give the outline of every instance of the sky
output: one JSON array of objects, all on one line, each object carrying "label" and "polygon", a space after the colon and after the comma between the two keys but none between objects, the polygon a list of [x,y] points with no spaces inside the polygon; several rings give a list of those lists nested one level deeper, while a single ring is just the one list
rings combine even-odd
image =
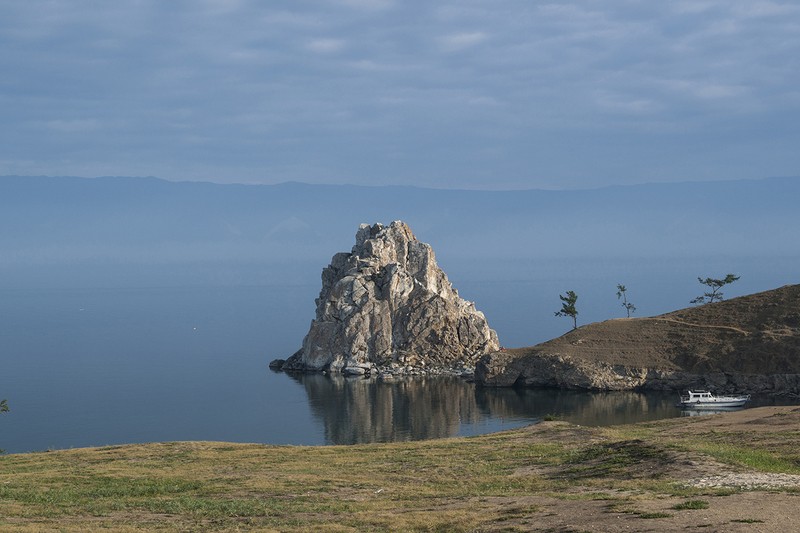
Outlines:
[{"label": "sky", "polygon": [[616,184],[800,176],[800,3],[792,1],[728,0],[593,0],[550,2],[530,0],[301,0],[260,2],[244,0],[74,0],[3,0],[0,13],[0,175],[156,176],[164,179],[248,183],[302,182],[477,189],[590,188]]}]

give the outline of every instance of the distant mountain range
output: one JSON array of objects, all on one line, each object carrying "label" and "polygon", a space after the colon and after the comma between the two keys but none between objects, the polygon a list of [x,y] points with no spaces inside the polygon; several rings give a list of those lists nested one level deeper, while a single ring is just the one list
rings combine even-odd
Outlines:
[{"label": "distant mountain range", "polygon": [[153,178],[97,178],[0,176],[0,250],[20,261],[81,260],[91,258],[120,259],[131,253],[141,261],[167,261],[180,258],[218,260],[220,253],[232,259],[327,256],[335,250],[348,248],[359,223],[402,219],[437,250],[459,257],[490,255],[497,257],[585,256],[614,256],[620,254],[653,254],[800,253],[796,232],[800,221],[800,178],[655,184],[568,191],[487,191],[437,190],[408,187],[329,186],[288,183],[277,185],[227,185],[196,182],[171,182]]},{"label": "distant mountain range", "polygon": [[276,185],[227,185],[198,182],[171,182],[154,178],[105,177],[101,178],[0,176],[0,289],[54,287],[296,284],[307,286],[301,298],[312,306],[322,269],[336,252],[351,250],[358,224],[405,220],[421,241],[431,244],[441,266],[459,289],[507,331],[520,332],[520,342],[530,342],[540,335],[523,335],[531,316],[548,317],[547,339],[562,326],[552,315],[558,293],[570,288],[580,293],[581,322],[608,318],[616,306],[615,283],[625,283],[641,317],[681,307],[700,292],[696,276],[724,276],[728,271],[743,275],[730,296],[798,282],[800,210],[800,178],[654,184],[585,190],[466,191],[395,187],[334,186],[287,183]]}]

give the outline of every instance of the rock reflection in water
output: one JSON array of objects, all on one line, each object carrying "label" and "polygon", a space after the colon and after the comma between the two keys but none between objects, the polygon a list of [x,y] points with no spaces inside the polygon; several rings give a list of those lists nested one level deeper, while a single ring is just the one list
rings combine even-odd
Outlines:
[{"label": "rock reflection in water", "polygon": [[680,416],[680,411],[675,406],[675,395],[626,392],[595,393],[555,390],[481,388],[457,378],[431,377],[399,378],[389,381],[318,374],[293,374],[292,378],[302,384],[307,394],[312,414],[323,424],[326,443],[347,444],[432,439],[500,430],[536,422],[548,415],[582,425],[607,425]]},{"label": "rock reflection in water", "polygon": [[383,381],[318,374],[299,374],[291,376],[303,385],[308,395],[311,411],[324,425],[326,442],[333,444],[347,444],[431,439],[458,435],[462,422],[471,423],[487,418],[475,402],[474,387],[457,378],[411,378]]}]

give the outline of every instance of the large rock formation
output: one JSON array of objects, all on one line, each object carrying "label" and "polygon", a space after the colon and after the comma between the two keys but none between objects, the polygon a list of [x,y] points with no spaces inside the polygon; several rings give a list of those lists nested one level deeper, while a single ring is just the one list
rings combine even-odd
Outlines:
[{"label": "large rock formation", "polygon": [[483,314],[475,309],[474,304],[461,299],[437,264],[431,246],[417,240],[406,223],[396,221],[387,226],[362,224],[357,232],[355,245],[350,253],[337,253],[322,273],[322,288],[317,301],[316,315],[300,350],[281,365],[284,370],[330,370],[348,373],[366,373],[379,369],[406,373],[428,369],[472,368],[479,357],[499,348],[496,333],[490,329]]},{"label": "large rock formation", "polygon": [[743,392],[785,395],[800,395],[800,284],[648,318],[618,319],[583,326],[563,336],[533,347],[496,352],[483,357],[476,367],[476,382],[492,386],[508,386],[553,387],[594,390],[668,389],[706,388],[721,392]]}]

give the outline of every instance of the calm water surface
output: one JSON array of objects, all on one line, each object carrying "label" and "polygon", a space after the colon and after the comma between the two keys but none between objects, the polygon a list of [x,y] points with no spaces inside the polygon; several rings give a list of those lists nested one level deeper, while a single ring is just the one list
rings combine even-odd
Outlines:
[{"label": "calm water surface", "polygon": [[0,398],[7,398],[12,411],[0,417],[0,448],[13,452],[153,441],[211,440],[281,444],[342,444],[431,438],[486,433],[533,423],[549,413],[582,424],[608,424],[680,416],[673,394],[587,393],[478,388],[459,379],[420,379],[383,382],[312,375],[290,376],[268,370],[270,359],[288,356],[299,347],[312,315],[318,285],[287,287],[178,288],[55,290],[0,290]]}]

